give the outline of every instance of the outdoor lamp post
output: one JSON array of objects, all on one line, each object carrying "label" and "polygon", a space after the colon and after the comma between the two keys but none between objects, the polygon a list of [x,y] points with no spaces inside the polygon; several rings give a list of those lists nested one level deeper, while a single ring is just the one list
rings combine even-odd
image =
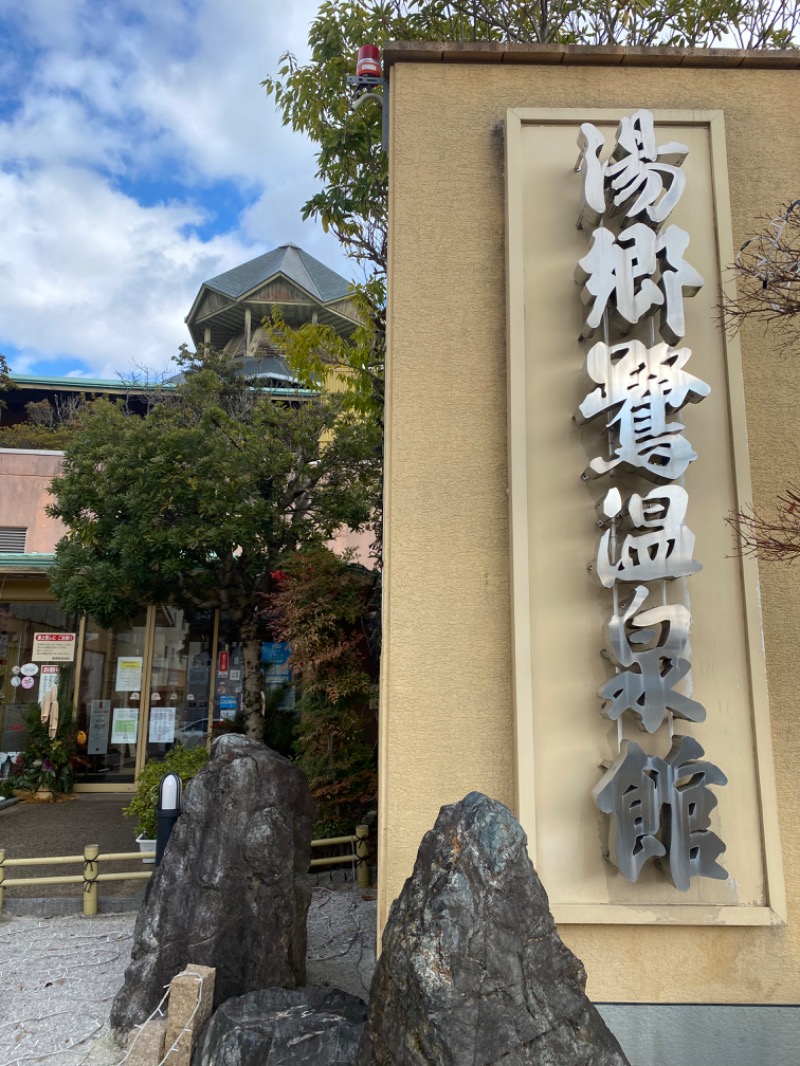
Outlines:
[{"label": "outdoor lamp post", "polygon": [[157,825],[155,865],[159,865],[174,825],[181,812],[181,802],[182,782],[178,773],[170,772],[162,777],[159,787],[159,799],[157,813]]}]

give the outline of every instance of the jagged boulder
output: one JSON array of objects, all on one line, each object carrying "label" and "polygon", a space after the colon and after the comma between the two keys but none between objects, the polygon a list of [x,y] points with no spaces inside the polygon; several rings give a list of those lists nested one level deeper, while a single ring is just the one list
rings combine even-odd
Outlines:
[{"label": "jagged boulder", "polygon": [[293,987],[305,981],[306,921],[310,895],[308,873],[313,823],[313,804],[304,773],[289,761],[258,742],[231,733],[215,741],[209,762],[187,786],[182,809],[161,864],[152,877],[135,926],[132,959],[111,1011],[111,1027],[121,1037],[153,1011],[170,980],[190,962],[216,968],[215,1005],[252,990],[276,986]]},{"label": "jagged boulder", "polygon": [[413,874],[392,907],[371,992],[370,1011],[357,1058],[357,1066],[488,1066],[497,1062],[507,1066],[628,1066],[621,1049],[584,993],[586,977],[582,964],[559,939],[544,890],[527,855],[525,834],[508,808],[479,793],[470,793],[463,801],[441,809],[434,828],[422,840]]},{"label": "jagged boulder", "polygon": [[350,1066],[354,1061],[367,1012],[366,1003],[338,989],[304,987],[290,990],[277,988],[258,991],[227,1001],[216,1011],[203,1032],[192,1059],[192,1066]]}]

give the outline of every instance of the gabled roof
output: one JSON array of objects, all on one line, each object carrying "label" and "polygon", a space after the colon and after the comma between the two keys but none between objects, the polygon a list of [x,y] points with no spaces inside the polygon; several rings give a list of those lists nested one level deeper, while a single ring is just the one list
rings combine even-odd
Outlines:
[{"label": "gabled roof", "polygon": [[294,244],[286,244],[205,282],[205,286],[233,299],[238,299],[279,273],[300,285],[303,289],[322,303],[327,303],[347,296],[351,283]]},{"label": "gabled roof", "polygon": [[253,315],[252,326],[257,326],[273,306],[280,306],[287,324],[294,328],[311,321],[330,326],[340,335],[350,336],[359,322],[359,315],[351,295],[350,282],[294,244],[286,244],[203,283],[186,318],[186,322],[196,346],[200,346],[206,336],[214,347],[221,350],[233,339],[245,332],[246,313]]}]

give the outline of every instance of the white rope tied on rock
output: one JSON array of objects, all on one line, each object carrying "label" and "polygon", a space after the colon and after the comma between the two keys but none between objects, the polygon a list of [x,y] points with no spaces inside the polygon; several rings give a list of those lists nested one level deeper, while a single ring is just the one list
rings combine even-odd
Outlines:
[{"label": "white rope tied on rock", "polygon": [[[199,1008],[202,996],[202,987],[206,979],[203,975],[194,973],[181,973],[185,977],[190,977],[198,983],[200,987],[196,1003],[185,1025],[181,1028],[172,1044],[165,1052],[163,1056],[159,1061],[158,1066],[165,1066],[170,1054],[177,1048],[182,1036],[190,1031],[190,1025],[196,1015]],[[112,1066],[123,1066],[129,1057],[141,1035],[146,1025],[158,1015],[163,1016],[162,1007],[169,998],[170,986],[168,985],[158,1005],[144,1022],[134,1028],[139,1030],[122,1058]]]}]

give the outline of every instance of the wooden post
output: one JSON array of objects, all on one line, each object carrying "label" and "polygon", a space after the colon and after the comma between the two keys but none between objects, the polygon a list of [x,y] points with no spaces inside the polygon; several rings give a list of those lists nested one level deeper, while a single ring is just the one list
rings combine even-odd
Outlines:
[{"label": "wooden post", "polygon": [[251,321],[251,309],[246,307],[244,318],[244,352],[243,354],[245,358],[250,355],[251,337],[252,328]]},{"label": "wooden post", "polygon": [[88,845],[84,848],[83,897],[83,916],[96,916],[98,912],[98,891],[96,878],[99,872],[99,865],[98,858],[100,850],[99,845]]},{"label": "wooden post", "polygon": [[369,843],[368,841],[369,829],[368,825],[358,825],[355,830],[355,834],[357,838],[356,845],[356,864],[357,884],[359,888],[363,889],[368,888],[370,883],[369,856]]},{"label": "wooden post", "polygon": [[5,861],[5,853],[4,849],[0,849],[0,914],[2,916],[4,900],[4,889],[3,884],[5,876],[5,869],[4,865]]}]

